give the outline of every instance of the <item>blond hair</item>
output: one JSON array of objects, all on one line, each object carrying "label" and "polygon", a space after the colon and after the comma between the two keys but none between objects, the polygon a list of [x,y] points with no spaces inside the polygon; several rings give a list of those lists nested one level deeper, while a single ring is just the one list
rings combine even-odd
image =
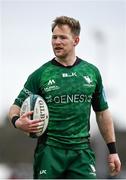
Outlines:
[{"label": "blond hair", "polygon": [[61,17],[56,17],[56,19],[54,19],[52,26],[52,33],[56,26],[59,26],[68,25],[71,30],[71,32],[75,35],[79,36],[80,35],[80,31],[81,29],[79,21],[73,18],[65,16],[59,16]]}]

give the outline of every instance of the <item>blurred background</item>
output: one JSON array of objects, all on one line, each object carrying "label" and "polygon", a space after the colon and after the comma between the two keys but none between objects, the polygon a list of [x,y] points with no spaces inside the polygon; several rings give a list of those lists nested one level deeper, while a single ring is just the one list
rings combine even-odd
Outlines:
[{"label": "blurred background", "polygon": [[[21,89],[29,74],[33,72],[37,68],[54,57],[51,45],[51,26],[53,19],[58,16],[64,15],[73,17],[79,20],[81,25],[81,29],[80,44],[77,46],[76,53],[79,57],[96,65],[99,69],[102,75],[104,85],[111,112],[114,120],[117,142],[118,151],[122,162],[122,172],[115,178],[126,179],[126,112],[125,108],[126,98],[126,83],[125,79],[126,75],[126,0],[110,0],[106,1],[94,0],[66,0],[62,1],[46,0],[4,0],[0,2],[0,86],[0,165],[0,178],[27,178],[25,179],[32,178],[32,167],[34,151],[36,140],[28,137],[24,134],[11,126],[8,120],[7,115],[10,107]],[[99,179],[110,179],[107,164],[107,157],[108,151],[104,142],[98,130],[93,111],[91,112],[91,135],[92,147],[96,154],[96,165]]]}]

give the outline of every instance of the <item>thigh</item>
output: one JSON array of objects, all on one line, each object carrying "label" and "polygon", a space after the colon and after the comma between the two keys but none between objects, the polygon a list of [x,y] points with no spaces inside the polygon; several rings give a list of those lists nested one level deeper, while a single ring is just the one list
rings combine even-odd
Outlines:
[{"label": "thigh", "polygon": [[64,159],[65,161],[64,154],[65,154],[64,150],[55,148],[55,147],[50,146],[46,145],[45,146],[41,145],[38,146],[35,152],[34,159],[34,179],[59,179],[64,178],[64,172],[65,166]]},{"label": "thigh", "polygon": [[96,179],[95,161],[95,159],[94,152],[90,149],[85,149],[87,150],[82,150],[76,151],[76,159],[72,162],[67,171],[67,177],[65,178],[70,179]]}]

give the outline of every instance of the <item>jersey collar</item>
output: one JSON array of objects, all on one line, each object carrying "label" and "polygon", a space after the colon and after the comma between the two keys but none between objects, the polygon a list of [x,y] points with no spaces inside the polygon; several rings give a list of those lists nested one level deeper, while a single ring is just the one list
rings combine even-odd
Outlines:
[{"label": "jersey collar", "polygon": [[81,59],[77,57],[75,63],[73,65],[65,66],[55,60],[55,58],[53,58],[51,62],[53,63],[51,64],[58,66],[67,68],[71,68],[75,66],[81,62]]}]

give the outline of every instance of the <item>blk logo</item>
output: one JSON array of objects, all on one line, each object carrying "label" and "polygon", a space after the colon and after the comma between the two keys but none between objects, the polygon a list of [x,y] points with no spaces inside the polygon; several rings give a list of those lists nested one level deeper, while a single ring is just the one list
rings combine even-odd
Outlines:
[{"label": "blk logo", "polygon": [[45,170],[40,170],[40,175],[45,174],[47,174],[47,171]]},{"label": "blk logo", "polygon": [[73,72],[69,74],[67,73],[63,73],[62,76],[63,78],[72,77],[77,77],[77,76],[76,72]]}]

